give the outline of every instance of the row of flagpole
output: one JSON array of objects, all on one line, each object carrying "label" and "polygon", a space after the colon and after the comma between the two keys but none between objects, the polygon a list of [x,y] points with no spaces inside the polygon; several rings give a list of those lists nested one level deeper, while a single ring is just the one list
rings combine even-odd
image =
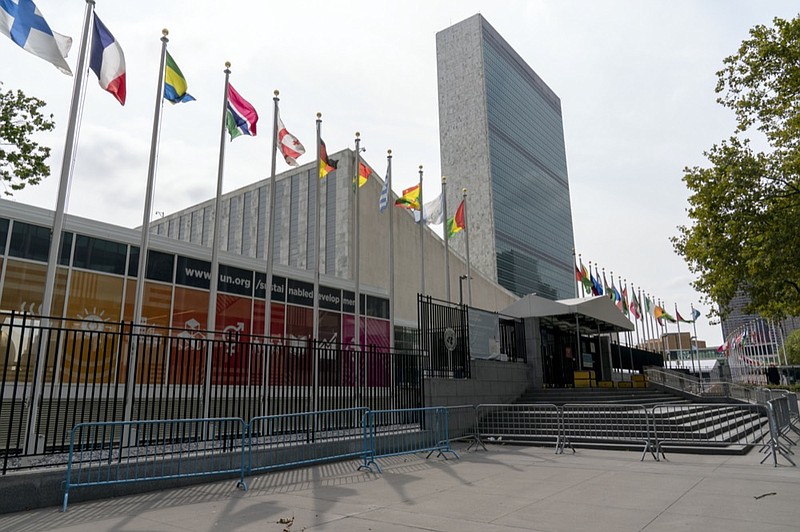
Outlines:
[{"label": "row of flagpole", "polygon": [[690,347],[690,359],[693,372],[700,367],[695,368],[696,343],[697,341],[696,320],[702,314],[691,305],[691,319],[683,319],[675,303],[675,317],[668,313],[662,300],[654,298],[640,288],[637,292],[635,285],[630,284],[631,296],[628,296],[628,282],[618,276],[617,281],[620,288],[615,285],[613,272],[611,272],[611,284],[608,283],[604,268],[601,276],[595,263],[593,273],[591,260],[588,269],[584,266],[580,254],[576,257],[573,249],[573,260],[575,260],[576,297],[599,296],[606,296],[614,300],[617,307],[626,317],[633,317],[634,333],[626,333],[628,345],[651,345],[654,340],[659,342],[661,351],[665,353],[669,350],[663,343],[664,337],[668,332],[667,323],[677,324],[678,351],[683,352],[680,323],[692,324],[694,342]]}]

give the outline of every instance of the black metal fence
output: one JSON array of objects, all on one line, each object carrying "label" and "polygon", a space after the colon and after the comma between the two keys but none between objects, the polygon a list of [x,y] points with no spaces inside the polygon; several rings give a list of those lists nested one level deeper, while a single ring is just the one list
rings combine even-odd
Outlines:
[{"label": "black metal fence", "polygon": [[287,339],[238,334],[210,334],[195,330],[135,326],[130,323],[63,319],[45,319],[26,313],[0,312],[0,470],[32,467],[41,462],[53,463],[56,459],[41,460],[41,455],[59,455],[67,450],[71,430],[77,423],[189,418],[238,417],[247,421],[256,417],[303,412],[363,407],[375,410],[423,407],[422,378],[432,370],[431,359],[413,351],[400,351],[373,345],[360,346],[317,342],[310,339]]},{"label": "black metal fence", "polygon": [[420,348],[423,354],[429,356],[430,365],[426,370],[426,376],[440,378],[470,378],[471,372],[469,342],[469,326],[466,306],[453,304],[433,298],[429,296],[418,295],[418,330],[420,334]]}]

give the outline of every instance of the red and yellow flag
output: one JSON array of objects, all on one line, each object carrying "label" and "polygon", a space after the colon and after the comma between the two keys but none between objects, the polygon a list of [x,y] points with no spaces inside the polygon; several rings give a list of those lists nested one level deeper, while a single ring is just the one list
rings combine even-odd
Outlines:
[{"label": "red and yellow flag", "polygon": [[336,170],[339,161],[329,160],[326,148],[324,141],[320,138],[320,151],[319,155],[320,163],[319,175],[320,179],[324,178],[332,171]]},{"label": "red and yellow flag", "polygon": [[448,239],[455,234],[459,232],[465,228],[464,211],[465,206],[464,200],[462,200],[454,215],[447,220],[447,237]]},{"label": "red and yellow flag", "polygon": [[420,210],[419,196],[420,194],[420,185],[418,184],[404,190],[401,197],[396,200],[395,206],[413,210]]},{"label": "red and yellow flag", "polygon": [[[359,188],[365,185],[369,177],[372,173],[372,170],[363,163],[359,161],[359,168],[358,177],[359,185],[358,183]],[[353,184],[355,189],[355,179]]]}]

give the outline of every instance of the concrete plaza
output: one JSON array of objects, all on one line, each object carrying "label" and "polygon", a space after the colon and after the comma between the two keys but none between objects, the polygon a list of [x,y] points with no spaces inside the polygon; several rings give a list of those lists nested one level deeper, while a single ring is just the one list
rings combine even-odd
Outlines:
[{"label": "concrete plaza", "polygon": [[0,529],[19,532],[51,530],[92,531],[201,531],[214,530],[299,532],[305,530],[366,531],[424,530],[486,532],[508,530],[563,531],[589,530],[599,532],[700,530],[707,532],[794,531],[800,529],[800,470],[782,459],[777,468],[768,463],[758,464],[763,456],[755,450],[744,456],[670,454],[658,463],[649,454],[642,463],[639,452],[579,449],[576,453],[554,454],[552,448],[490,445],[487,452],[458,450],[462,459],[425,458],[424,454],[379,459],[384,474],[357,471],[358,461],[348,461],[249,477],[249,492],[238,491],[232,479],[183,488],[97,501],[71,504],[66,514],[56,507],[0,516]]}]

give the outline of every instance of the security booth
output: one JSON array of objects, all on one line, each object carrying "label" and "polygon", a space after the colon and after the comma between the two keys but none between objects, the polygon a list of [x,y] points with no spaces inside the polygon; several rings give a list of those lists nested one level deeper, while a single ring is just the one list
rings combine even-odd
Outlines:
[{"label": "security booth", "polygon": [[635,367],[634,362],[624,362],[620,356],[612,356],[612,345],[619,344],[620,336],[634,331],[634,326],[609,298],[601,296],[553,301],[531,293],[502,310],[502,314],[523,319],[528,357],[534,387],[554,387],[595,386],[613,381],[613,369],[621,370]]}]

